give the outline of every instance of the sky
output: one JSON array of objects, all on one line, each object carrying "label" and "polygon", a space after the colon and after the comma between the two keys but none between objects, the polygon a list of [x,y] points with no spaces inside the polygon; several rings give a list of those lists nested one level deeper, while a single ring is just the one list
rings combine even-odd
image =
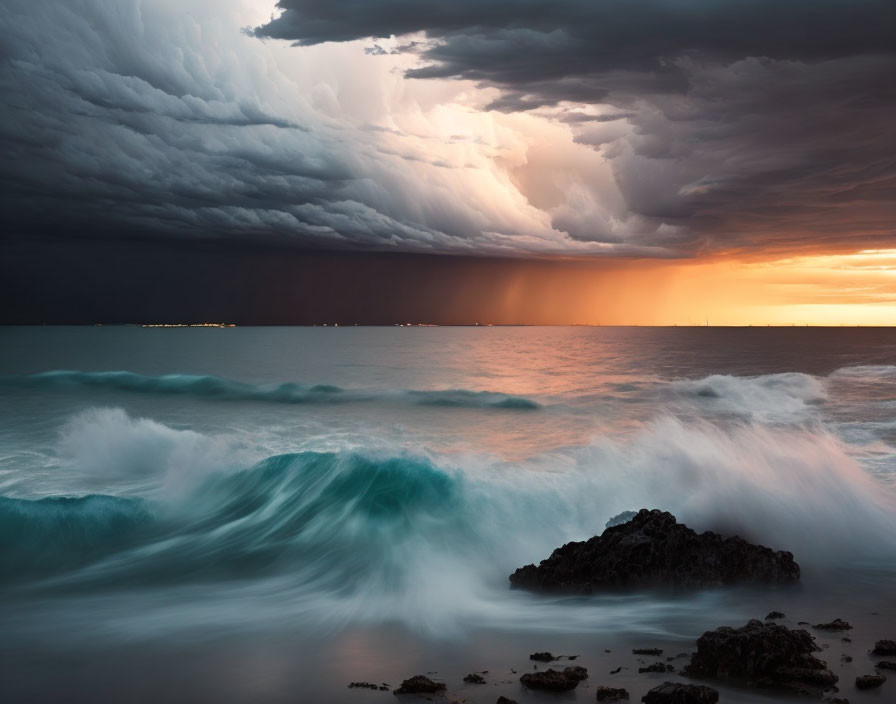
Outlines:
[{"label": "sky", "polygon": [[5,322],[158,322],[210,317],[245,322],[371,322],[665,324],[896,324],[896,2],[874,0],[279,0],[6,0],[0,15],[0,270]]}]

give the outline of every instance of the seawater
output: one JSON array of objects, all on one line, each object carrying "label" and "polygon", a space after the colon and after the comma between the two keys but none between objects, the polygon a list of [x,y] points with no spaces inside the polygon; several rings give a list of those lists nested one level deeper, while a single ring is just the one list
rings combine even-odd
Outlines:
[{"label": "seawater", "polygon": [[[459,679],[469,671],[519,668],[532,650],[575,651],[611,670],[615,650],[659,642],[676,652],[689,649],[700,632],[721,625],[740,625],[775,608],[811,622],[842,616],[854,622],[857,648],[896,629],[896,329],[562,328],[96,328],[7,328],[0,331],[0,677],[12,700],[73,701],[355,701],[385,694],[345,690],[349,680],[398,682],[408,675],[436,670]],[[731,533],[794,553],[804,572],[798,588],[710,590],[690,595],[606,595],[586,599],[539,597],[508,589],[507,574],[566,542],[598,534],[613,515],[642,507],[667,509],[693,528]],[[637,700],[651,681],[622,672],[621,677]],[[495,692],[470,686],[461,694],[470,701],[494,701]],[[755,695],[731,690],[724,701],[754,701]],[[593,698],[584,687],[571,697]]]}]

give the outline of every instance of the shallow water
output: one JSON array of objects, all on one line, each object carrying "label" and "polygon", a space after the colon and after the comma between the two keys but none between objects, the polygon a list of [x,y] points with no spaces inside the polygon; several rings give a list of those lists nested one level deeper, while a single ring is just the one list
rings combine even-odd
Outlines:
[{"label": "shallow water", "polygon": [[[494,702],[498,687],[461,686],[464,673],[486,669],[507,695],[531,702],[509,670],[532,667],[525,656],[536,649],[577,654],[592,673],[590,687],[622,680],[635,699],[667,675],[601,674],[618,666],[636,668],[630,647],[659,644],[671,654],[688,651],[702,631],[782,610],[794,623],[843,617],[854,623],[851,664],[840,665],[840,637],[828,638],[828,661],[846,682],[870,667],[866,652],[871,642],[896,632],[896,330],[879,329],[559,328],[303,328],[161,329],[101,327],[0,329],[0,678],[15,700],[215,701],[367,701],[392,695],[344,688],[350,680],[398,682],[413,673],[437,670],[461,699]],[[793,553],[804,570],[800,586],[787,590],[715,590],[687,596],[649,595],[547,600],[507,589],[507,575],[517,566],[543,558],[561,543],[597,534],[614,514],[643,507],[663,507],[694,528],[733,533]],[[885,692],[858,693],[847,683],[843,694],[857,701],[884,701]],[[756,701],[756,694],[725,690],[723,701]],[[592,698],[585,684],[566,700]]]}]

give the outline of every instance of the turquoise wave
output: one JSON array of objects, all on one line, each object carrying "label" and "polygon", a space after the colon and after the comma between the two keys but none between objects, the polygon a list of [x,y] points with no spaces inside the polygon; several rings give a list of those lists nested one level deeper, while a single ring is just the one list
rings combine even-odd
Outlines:
[{"label": "turquoise wave", "polygon": [[0,585],[55,578],[68,585],[85,584],[102,587],[249,578],[263,574],[289,574],[300,581],[337,591],[350,590],[372,579],[380,583],[399,582],[408,577],[407,563],[412,543],[430,547],[444,541],[443,531],[450,530],[455,540],[470,534],[465,527],[462,480],[421,459],[398,457],[374,459],[355,454],[306,452],[273,456],[244,471],[212,477],[188,496],[165,504],[137,498],[93,495],[76,498],[59,497],[31,500],[0,497]]},{"label": "turquoise wave", "polygon": [[292,404],[374,402],[401,402],[427,406],[504,409],[509,410],[534,410],[541,407],[538,403],[530,399],[493,392],[456,389],[427,391],[413,390],[385,391],[380,392],[351,390],[328,384],[305,385],[294,383],[284,383],[277,385],[255,385],[210,375],[171,374],[155,376],[123,371],[88,372],[65,370],[56,370],[28,375],[0,375],[0,386],[55,389],[78,388],[91,388],[151,394],[184,395],[207,399],[237,401],[251,401]]}]

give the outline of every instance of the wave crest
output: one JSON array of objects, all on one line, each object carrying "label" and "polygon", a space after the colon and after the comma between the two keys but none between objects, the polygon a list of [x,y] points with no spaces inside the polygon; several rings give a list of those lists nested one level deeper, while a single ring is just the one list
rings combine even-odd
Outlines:
[{"label": "wave crest", "polygon": [[64,370],[55,370],[29,375],[14,375],[0,376],[0,384],[17,387],[59,389],[78,387],[152,394],[187,395],[200,398],[231,401],[249,401],[294,404],[373,402],[399,402],[447,407],[486,408],[517,410],[534,410],[541,407],[538,403],[530,399],[495,392],[458,389],[423,391],[418,390],[376,391],[347,390],[337,386],[325,384],[305,385],[290,382],[277,385],[255,385],[210,375],[171,374],[158,376],[144,375],[126,371],[87,372]]}]

